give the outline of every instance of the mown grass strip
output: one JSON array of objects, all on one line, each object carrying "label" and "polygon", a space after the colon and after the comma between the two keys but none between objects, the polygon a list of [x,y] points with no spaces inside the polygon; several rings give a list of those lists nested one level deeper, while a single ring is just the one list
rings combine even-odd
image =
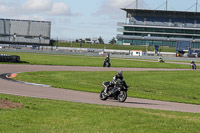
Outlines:
[{"label": "mown grass strip", "polygon": [[[100,57],[82,56],[63,55],[49,54],[45,54],[27,53],[14,53],[6,52],[9,54],[15,54],[19,56],[20,56],[22,62],[26,64],[37,65],[59,65],[78,66],[86,66],[101,67],[103,66],[103,62],[105,58],[106,57]],[[128,59],[111,58],[111,66],[114,67],[126,67],[131,68],[129,67],[136,68],[171,68],[182,69],[186,68],[189,69],[191,68],[190,65],[177,64],[163,63],[155,62],[151,62],[135,60]]]},{"label": "mown grass strip", "polygon": [[41,132],[50,133],[54,132],[81,133],[112,133],[110,132],[119,133],[142,133],[146,132],[151,133],[192,133],[198,133],[200,130],[200,114],[196,113],[191,113],[175,112],[155,110],[130,108],[109,106],[98,105],[94,105],[78,103],[74,103],[65,101],[61,101],[42,99],[23,97],[0,94],[0,99],[5,99],[24,104],[24,108],[20,109],[17,108],[4,110],[0,109],[0,132],[3,133],[16,132],[14,133],[22,132],[26,132],[30,133]]},{"label": "mown grass strip", "polygon": [[[144,72],[141,71],[137,72],[123,72],[124,77],[127,83],[130,87],[128,93],[128,97],[134,97],[170,101],[188,103],[196,104],[200,104],[200,90],[199,92],[200,71],[154,71]],[[16,79],[19,80],[36,83],[50,85],[57,88],[62,88],[99,93],[103,88],[100,84],[104,81],[111,81],[116,72],[80,72],[63,71],[59,72],[33,72],[19,73]]]}]

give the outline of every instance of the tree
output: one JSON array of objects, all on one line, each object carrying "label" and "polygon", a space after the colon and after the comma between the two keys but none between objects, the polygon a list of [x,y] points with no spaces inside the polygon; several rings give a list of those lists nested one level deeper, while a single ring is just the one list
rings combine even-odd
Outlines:
[{"label": "tree", "polygon": [[85,41],[91,41],[91,39],[89,38],[85,38]]},{"label": "tree", "polygon": [[100,44],[104,44],[104,41],[101,36],[98,38],[98,40]]},{"label": "tree", "polygon": [[113,36],[112,40],[109,41],[110,44],[116,44],[116,40]]},{"label": "tree", "polygon": [[82,44],[83,40],[81,37],[80,39],[76,39],[77,44],[79,42],[81,42]]}]

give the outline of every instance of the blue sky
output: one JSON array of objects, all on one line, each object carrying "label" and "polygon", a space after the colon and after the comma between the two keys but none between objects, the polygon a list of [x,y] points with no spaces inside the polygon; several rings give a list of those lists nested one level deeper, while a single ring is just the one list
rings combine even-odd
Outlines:
[{"label": "blue sky", "polygon": [[[100,36],[106,41],[110,40],[118,34],[117,29],[117,22],[125,22],[125,12],[119,9],[125,7],[129,8],[133,8],[135,4],[129,5],[135,0],[0,0],[0,18],[16,19],[29,20],[47,20],[52,22],[51,33],[51,37],[61,39],[72,39],[72,40],[80,38],[91,38]],[[180,10],[184,11],[191,7],[197,0],[168,0],[169,5],[168,6],[168,10]],[[164,0],[139,0],[139,8],[152,9],[156,9],[160,5],[166,1]],[[195,6],[189,10],[190,11],[195,11]],[[164,6],[163,6],[158,9],[164,9]],[[200,6],[197,7],[200,8]]]}]

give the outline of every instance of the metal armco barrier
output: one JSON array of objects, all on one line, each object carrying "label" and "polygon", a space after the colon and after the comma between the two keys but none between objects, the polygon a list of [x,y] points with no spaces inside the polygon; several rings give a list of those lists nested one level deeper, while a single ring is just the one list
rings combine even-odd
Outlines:
[{"label": "metal armco barrier", "polygon": [[0,57],[0,62],[14,62],[19,63],[20,61],[20,56],[13,55],[1,54]]}]

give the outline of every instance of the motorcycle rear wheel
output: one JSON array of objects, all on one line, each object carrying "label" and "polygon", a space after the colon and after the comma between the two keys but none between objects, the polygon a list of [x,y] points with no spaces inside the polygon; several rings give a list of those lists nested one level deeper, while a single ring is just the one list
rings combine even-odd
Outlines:
[{"label": "motorcycle rear wheel", "polygon": [[120,102],[124,102],[127,98],[127,92],[125,91],[120,91],[119,95],[118,96],[118,101]]},{"label": "motorcycle rear wheel", "polygon": [[100,93],[99,98],[100,96],[100,99],[104,101],[107,100],[108,97],[105,95],[104,88]]}]

